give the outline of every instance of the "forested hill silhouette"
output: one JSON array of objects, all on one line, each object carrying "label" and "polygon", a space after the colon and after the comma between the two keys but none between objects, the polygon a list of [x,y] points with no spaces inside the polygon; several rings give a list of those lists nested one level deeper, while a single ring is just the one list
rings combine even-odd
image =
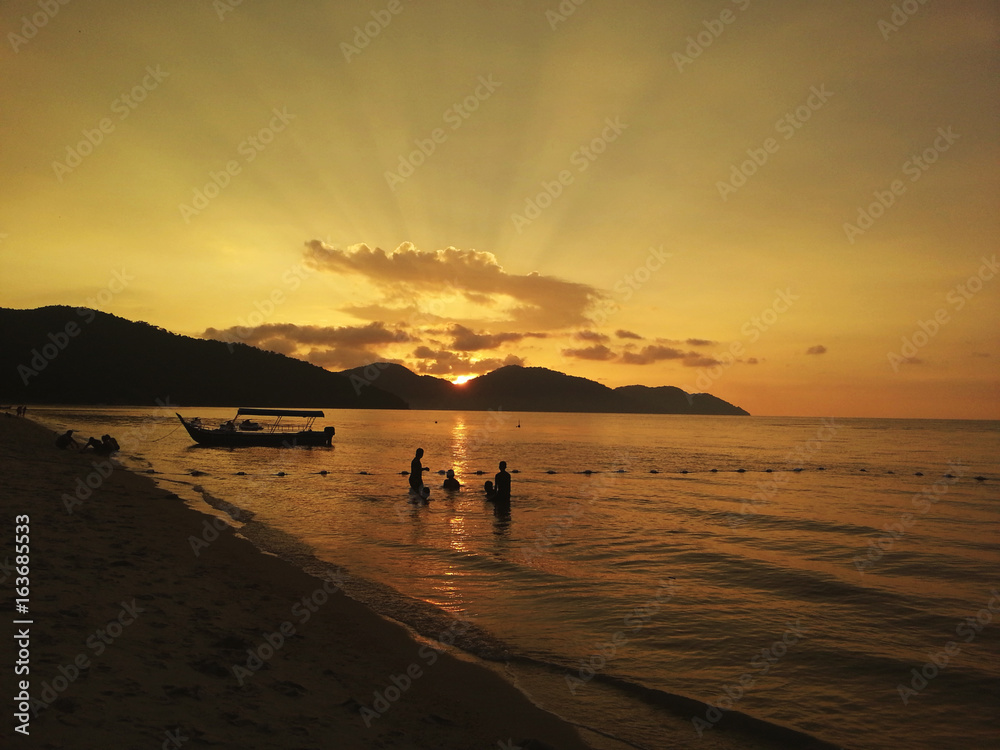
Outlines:
[{"label": "forested hill silhouette", "polygon": [[380,363],[335,373],[300,360],[248,346],[182,336],[143,322],[135,322],[87,308],[53,306],[30,310],[0,309],[0,403],[32,403],[152,405],[160,401],[183,406],[268,406],[273,407],[454,409],[528,411],[746,415],[744,410],[709,394],[689,394],[675,387],[626,386],[613,389],[591,380],[537,367],[506,366],[459,386],[440,378],[418,375],[398,364]]},{"label": "forested hill silhouette", "polygon": [[54,306],[30,310],[0,309],[0,403],[37,403],[154,405],[158,400],[184,406],[244,406],[342,408],[408,408],[403,400],[375,386],[357,391],[347,378],[306,362],[247,346],[181,336],[146,323],[129,321],[109,314],[83,308]]},{"label": "forested hill silhouette", "polygon": [[688,394],[676,386],[650,387],[635,385],[612,389],[594,381],[538,367],[505,366],[459,386],[443,379],[417,375],[399,364],[380,363],[342,371],[359,388],[375,385],[399,396],[416,409],[470,409],[477,410],[501,408],[505,411],[552,411],[724,415],[749,415],[745,410],[709,394]]}]

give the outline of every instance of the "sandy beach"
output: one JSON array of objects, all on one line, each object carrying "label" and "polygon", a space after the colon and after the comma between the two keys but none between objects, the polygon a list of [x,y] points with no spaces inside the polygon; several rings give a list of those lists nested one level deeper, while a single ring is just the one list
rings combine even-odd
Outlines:
[{"label": "sandy beach", "polygon": [[[444,649],[451,636],[445,631],[437,642],[417,642],[401,626],[383,619],[339,591],[336,577],[323,581],[257,549],[247,542],[144,477],[114,466],[98,455],[56,449],[53,433],[27,419],[0,418],[0,460],[5,488],[0,498],[3,514],[3,599],[9,635],[1,657],[7,699],[19,694],[18,680],[30,680],[30,721],[5,716],[5,746],[32,748],[457,748],[587,748],[572,727],[533,705],[525,696],[489,669],[453,657]],[[29,591],[15,594],[17,553],[17,544],[29,546]],[[27,614],[15,613],[15,598],[26,599]]]}]

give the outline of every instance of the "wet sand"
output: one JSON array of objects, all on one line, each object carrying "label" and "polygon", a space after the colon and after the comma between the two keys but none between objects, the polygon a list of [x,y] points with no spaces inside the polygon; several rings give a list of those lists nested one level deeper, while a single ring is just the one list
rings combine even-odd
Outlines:
[{"label": "wet sand", "polygon": [[[440,642],[416,642],[403,627],[385,620],[339,591],[336,577],[323,581],[257,549],[168,492],[94,454],[57,450],[53,433],[29,420],[0,417],[0,468],[5,486],[0,494],[2,589],[5,617],[32,620],[30,625],[8,625],[8,630],[28,629],[29,675],[13,675],[19,646],[9,637],[0,656],[6,697],[17,695],[16,680],[29,679],[33,707],[26,737],[13,729],[22,723],[7,714],[3,733],[12,748],[414,748],[455,749],[528,747],[573,750],[587,748],[572,727],[543,711],[491,670],[452,657]],[[30,543],[28,614],[14,615],[15,527],[28,516]]]}]

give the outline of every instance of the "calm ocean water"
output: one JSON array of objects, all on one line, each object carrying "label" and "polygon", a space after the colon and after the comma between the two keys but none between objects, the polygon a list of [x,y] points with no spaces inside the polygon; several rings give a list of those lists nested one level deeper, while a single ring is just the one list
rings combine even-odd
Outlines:
[{"label": "calm ocean water", "polygon": [[[332,449],[196,448],[171,413],[137,409],[34,408],[28,414],[53,427],[117,436],[126,467],[153,472],[162,485],[199,505],[206,501],[244,522],[241,532],[260,546],[309,568],[331,563],[348,571],[349,593],[433,639],[458,618],[461,648],[488,660],[542,705],[585,728],[595,748],[690,748],[804,747],[808,736],[844,748],[996,748],[1000,737],[1000,422],[457,412],[327,411],[337,432]],[[479,489],[503,459],[514,473],[511,513],[497,515]],[[426,483],[434,488],[428,505],[409,504],[405,471],[416,447],[425,448]],[[439,489],[447,468],[453,468],[465,488],[454,494]],[[185,416],[230,417],[233,409],[181,409]]]}]

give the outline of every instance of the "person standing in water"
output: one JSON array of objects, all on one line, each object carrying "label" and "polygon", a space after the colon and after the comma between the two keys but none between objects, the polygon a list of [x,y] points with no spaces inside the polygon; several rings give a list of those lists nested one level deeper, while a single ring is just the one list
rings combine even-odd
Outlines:
[{"label": "person standing in water", "polygon": [[417,448],[414,457],[411,462],[411,467],[409,477],[409,484],[411,491],[420,496],[423,488],[422,474],[425,469],[421,463],[421,459],[425,451],[421,448]]},{"label": "person standing in water", "polygon": [[495,497],[496,501],[505,502],[509,502],[511,495],[511,476],[506,470],[507,465],[505,461],[500,461],[499,466],[499,471],[495,476],[494,485]]}]

